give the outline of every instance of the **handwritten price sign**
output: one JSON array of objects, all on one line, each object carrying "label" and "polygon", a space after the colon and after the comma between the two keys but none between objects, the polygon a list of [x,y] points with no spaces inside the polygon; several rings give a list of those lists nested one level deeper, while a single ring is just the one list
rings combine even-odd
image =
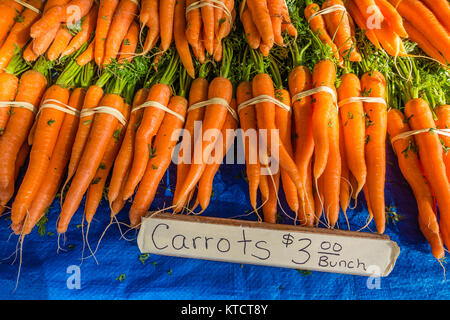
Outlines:
[{"label": "handwritten price sign", "polygon": [[372,234],[322,229],[314,229],[283,225],[274,225],[263,223],[204,217],[158,214],[151,217],[143,219],[138,238],[138,245],[142,253],[148,253],[220,261],[271,266],[318,271],[369,276],[387,276],[392,270],[400,251],[396,243],[392,241],[386,236]]}]

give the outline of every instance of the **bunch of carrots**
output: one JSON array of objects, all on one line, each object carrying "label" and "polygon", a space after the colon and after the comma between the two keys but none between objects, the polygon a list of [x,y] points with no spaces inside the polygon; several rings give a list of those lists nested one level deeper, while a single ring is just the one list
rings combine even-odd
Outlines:
[{"label": "bunch of carrots", "polygon": [[[407,54],[403,43],[402,38],[407,38],[409,34],[403,21],[399,11],[400,9],[394,1],[380,0],[368,0],[363,1],[347,0],[345,4],[348,11],[356,23],[363,31],[365,35],[376,48],[383,49],[390,55],[395,57],[400,56],[406,56]],[[404,6],[409,6],[405,2]]]},{"label": "bunch of carrots", "polygon": [[245,36],[248,44],[252,49],[259,49],[262,54],[267,57],[275,44],[279,46],[285,46],[286,42],[284,38],[286,34],[296,39],[298,34],[297,30],[291,21],[288,8],[285,0],[266,0],[262,1],[256,0],[243,0],[240,5],[240,18],[245,32]]},{"label": "bunch of carrots", "polygon": [[418,46],[427,54],[445,66],[449,65],[450,59],[450,24],[448,18],[450,15],[450,3],[446,0],[409,0],[403,1],[393,0],[389,0],[392,5],[396,8],[403,19],[403,25],[411,41],[418,43]]},{"label": "bunch of carrots", "polygon": [[[433,81],[427,81],[427,69],[413,61],[413,75],[406,82],[399,77],[393,81],[397,96],[397,105],[388,111],[387,120],[389,137],[393,148],[397,156],[400,169],[404,177],[411,187],[417,202],[419,227],[430,245],[432,253],[437,260],[445,257],[444,245],[448,248],[450,244],[449,232],[450,192],[450,159],[449,154],[450,138],[450,107],[446,104],[448,97],[443,88]],[[407,61],[400,61],[401,66],[406,69]],[[434,80],[436,75],[428,74]]]},{"label": "bunch of carrots", "polygon": [[[358,21],[355,17],[347,12],[343,1],[339,0],[328,0],[323,3],[322,7],[310,0],[307,0],[307,6],[304,12],[305,18],[308,22],[311,29],[318,38],[326,45],[330,47],[335,58],[342,65],[344,59],[349,61],[356,62],[362,61],[356,45],[354,19]],[[347,1],[346,6],[350,5],[351,1]]]}]

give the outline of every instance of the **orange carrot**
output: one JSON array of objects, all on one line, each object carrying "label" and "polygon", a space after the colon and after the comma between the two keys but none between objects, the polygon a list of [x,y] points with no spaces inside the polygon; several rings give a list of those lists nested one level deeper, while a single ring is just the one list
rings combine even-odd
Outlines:
[{"label": "orange carrot", "polygon": [[345,3],[348,11],[355,22],[364,33],[369,40],[373,45],[379,49],[381,49],[381,47],[376,35],[373,30],[374,29],[369,29],[367,26],[366,21],[353,0],[349,0]]},{"label": "orange carrot", "polygon": [[68,30],[66,25],[61,25],[58,30],[56,34],[55,38],[53,42],[49,48],[47,52],[47,56],[50,61],[54,61],[58,58],[68,45],[73,36]]},{"label": "orange carrot", "polygon": [[[30,39],[30,28],[33,23],[39,18],[39,14],[32,10],[26,8],[21,15],[21,19],[16,22],[13,27],[9,33],[0,50],[0,69],[3,70],[6,68],[13,57],[17,48],[23,48]],[[42,9],[43,4],[41,0],[30,0],[29,4],[33,6],[38,9]]]},{"label": "orange carrot", "polygon": [[134,21],[131,25],[125,38],[123,41],[120,51],[120,54],[118,60],[119,62],[123,62],[126,61],[130,62],[132,61],[134,56],[135,56],[136,49],[138,44],[139,28],[138,24]]},{"label": "orange carrot", "polygon": [[[351,29],[348,17],[343,11],[336,11],[331,13],[324,15],[325,20],[327,29],[333,41],[336,45],[339,51],[341,57],[347,57],[349,61],[357,62],[361,61],[361,57],[357,50],[357,49],[351,34]],[[339,5],[344,6],[344,3],[340,0],[326,0],[322,6],[322,9],[328,8],[334,5]]]},{"label": "orange carrot", "polygon": [[84,19],[81,25],[81,30],[75,35],[61,54],[61,56],[66,56],[70,55],[74,53],[84,44],[88,41],[95,28],[97,19],[98,11],[98,6],[94,5],[88,14]]},{"label": "orange carrot", "polygon": [[[106,184],[106,181],[112,168],[118,152],[119,152],[125,133],[125,128],[123,124],[119,123],[109,141],[106,148],[96,174],[88,188],[86,193],[85,216],[88,225],[91,223],[104,194],[104,188]],[[130,105],[125,104],[124,118],[128,120],[130,111]]]},{"label": "orange carrot", "polygon": [[377,5],[384,17],[387,21],[393,32],[397,33],[400,37],[405,38],[409,36],[403,26],[403,22],[402,18],[394,6],[393,6],[386,0],[375,0],[376,5]]},{"label": "orange carrot", "polygon": [[[186,23],[187,23],[185,32],[187,40],[193,49],[194,52],[197,52],[199,49],[199,35],[201,34],[202,26],[202,19],[201,12],[199,8],[194,9],[190,10],[186,13]],[[194,0],[186,0],[186,9],[196,1]]]},{"label": "orange carrot", "polygon": [[[415,142],[413,136],[405,139],[400,139],[392,143],[393,147],[398,159],[400,169],[403,175],[408,182],[412,189],[418,205],[419,219],[420,227],[424,235],[430,244],[434,256],[438,259],[442,258],[445,254],[440,233],[439,226],[434,209],[434,199],[428,182],[422,173],[421,164],[415,147]],[[399,110],[391,109],[388,113],[388,129],[389,135],[392,139],[398,135],[407,132],[411,130],[404,116]]]},{"label": "orange carrot", "polygon": [[0,106],[0,136],[2,136],[6,128],[11,110],[11,108],[5,103],[10,101],[14,101],[15,98],[19,80],[15,75],[8,73],[0,73],[0,83],[2,84],[0,87],[0,100],[2,103]]},{"label": "orange carrot", "polygon": [[431,10],[430,10],[421,2],[417,0],[389,0],[397,9],[401,16],[423,34],[438,51],[442,53],[446,61],[450,61],[450,36],[448,32],[440,23]]},{"label": "orange carrot", "polygon": [[282,46],[284,43],[282,35],[282,7],[283,1],[281,0],[268,0],[267,3],[268,8],[272,25],[272,27],[274,35],[274,42],[278,45]]},{"label": "orange carrot", "polygon": [[[148,162],[145,173],[134,198],[132,206],[130,210],[130,222],[132,226],[136,226],[148,210],[154,198],[159,183],[171,162],[172,156],[172,152],[179,138],[174,136],[174,132],[180,130],[183,126],[183,122],[177,117],[169,113],[166,113],[154,141],[153,147],[155,152]],[[168,105],[169,109],[184,117],[187,109],[188,102],[184,97],[178,96],[173,96]]]},{"label": "orange carrot", "polygon": [[245,35],[247,39],[247,41],[249,45],[252,49],[256,49],[260,46],[261,38],[259,32],[255,24],[252,19],[250,12],[247,7],[242,11],[241,18],[240,16],[245,31]]},{"label": "orange carrot", "polygon": [[[444,105],[436,108],[435,112],[437,117],[436,126],[439,129],[450,129],[450,105]],[[450,137],[442,135],[440,138],[442,142],[444,149],[444,162],[446,166],[446,170],[448,179],[450,180]]]},{"label": "orange carrot", "polygon": [[[131,167],[133,158],[135,134],[144,111],[141,109],[131,113],[130,120],[125,133],[125,136],[115,162],[109,187],[108,195],[108,199],[111,205],[112,205],[115,200],[123,200],[118,198],[120,193],[125,183],[129,171]],[[146,87],[138,91],[135,95],[133,103],[133,108],[140,106],[146,101],[149,91]]]},{"label": "orange carrot", "polygon": [[[203,32],[204,46],[207,52],[211,55],[213,54],[214,36],[214,8],[210,5],[205,5],[200,8],[202,21],[203,25]],[[205,0],[205,4],[206,3],[212,4],[211,1]]]},{"label": "orange carrot", "polygon": [[448,1],[444,0],[421,0],[434,14],[438,19],[443,26],[447,29],[447,32],[450,32],[450,23],[448,18],[450,15],[450,5]]},{"label": "orange carrot", "polygon": [[5,0],[0,3],[0,11],[2,14],[0,17],[0,46],[2,45],[8,34],[18,18],[20,17],[23,10],[23,6],[17,2],[13,0]]},{"label": "orange carrot", "polygon": [[[57,229],[58,233],[65,233],[72,217],[78,208],[83,196],[93,179],[100,164],[110,138],[117,127],[118,119],[109,114],[100,113],[95,116],[92,126],[91,131],[77,170],[65,198],[59,218]],[[99,105],[111,107],[123,113],[124,105],[123,99],[119,95],[113,94],[106,94],[101,101]]]},{"label": "orange carrot", "polygon": [[[378,233],[384,233],[385,227],[385,197],[384,193],[385,187],[386,159],[385,144],[387,133],[387,109],[385,104],[381,103],[372,103],[364,102],[364,111],[366,115],[366,138],[365,155],[367,170],[367,177],[366,181],[367,185],[368,196],[370,200],[370,204]],[[376,97],[385,99],[386,89],[386,82],[384,77],[379,71],[373,71],[364,74],[361,79],[362,96]]]},{"label": "orange carrot", "polygon": [[[36,132],[33,138],[33,145],[30,154],[30,161],[24,178],[12,206],[12,210],[11,219],[13,224],[20,225],[23,221],[45,177],[56,143],[65,116],[65,112],[52,108],[46,108],[40,111],[36,127]],[[51,99],[52,103],[64,108],[69,99],[69,90],[58,85],[54,85],[46,91],[44,98],[44,102]]]},{"label": "orange carrot", "polygon": [[249,9],[252,16],[253,20],[258,30],[260,35],[261,35],[262,41],[267,47],[272,48],[274,41],[274,33],[272,28],[272,24],[267,3],[266,1],[260,0],[248,0],[247,5]]},{"label": "orange carrot", "polygon": [[[246,170],[249,186],[250,203],[255,211],[257,210],[257,194],[260,181],[260,176],[261,168],[258,155],[258,141],[251,141],[250,133],[257,133],[257,123],[255,105],[250,105],[240,110],[239,114],[240,124],[244,134],[249,136],[243,136],[243,141],[246,163]],[[250,82],[245,81],[240,83],[237,89],[236,94],[237,102],[239,105],[253,98],[252,93],[252,87]]]},{"label": "orange carrot", "polygon": [[134,18],[138,11],[138,5],[135,1],[131,0],[120,0],[120,1],[112,19],[107,38],[106,40],[104,57],[103,61],[103,65],[106,65],[110,63],[112,59],[116,59],[121,46],[124,39]]},{"label": "orange carrot", "polygon": [[175,6],[176,0],[160,0],[159,12],[160,24],[160,28],[161,46],[163,51],[168,50],[172,41],[174,26],[174,20]]},{"label": "orange carrot", "polygon": [[[363,102],[351,102],[340,106],[340,115],[342,122],[345,154],[348,164],[348,168],[355,178],[357,182],[357,189],[353,191],[353,196],[355,200],[366,182],[367,170],[365,156],[365,123]],[[361,84],[359,78],[355,74],[349,73],[341,76],[341,83],[338,89],[338,96],[340,102],[350,98],[361,96]]]},{"label": "orange carrot", "polygon": [[84,66],[90,62],[94,60],[94,54],[95,38],[89,45],[87,49],[77,57],[76,61],[79,66]]},{"label": "orange carrot", "polygon": [[[8,124],[0,140],[0,163],[3,163],[0,167],[0,205],[6,205],[13,195],[14,189],[14,177],[16,158],[22,144],[26,142],[27,136],[35,117],[34,113],[25,108],[13,107],[9,117]],[[47,85],[47,81],[44,75],[37,71],[31,70],[24,73],[19,80],[19,85],[15,101],[29,103],[36,107],[38,106]]]},{"label": "orange carrot", "polygon": [[[329,116],[333,108],[337,108],[330,93],[326,92],[321,92],[313,95],[312,106],[313,104],[312,125],[312,129],[315,147],[314,178],[316,182],[323,173],[325,169],[328,157],[330,147],[327,128],[330,120]],[[314,87],[325,86],[335,91],[334,85],[336,73],[334,63],[329,60],[322,60],[315,65],[313,72],[313,81]]]},{"label": "orange carrot", "polygon": [[[292,159],[294,155],[291,139],[292,129],[292,112],[279,107],[275,108],[275,122],[276,126],[279,131],[279,136],[281,141]],[[282,168],[281,175],[282,184],[286,200],[291,210],[297,215],[299,210],[299,199],[296,186],[290,178],[286,171]],[[282,89],[277,89],[275,92],[275,98],[291,108],[291,101],[289,91]]]},{"label": "orange carrot", "polygon": [[278,197],[280,177],[280,173],[279,172],[274,175],[267,176],[269,191],[269,197],[267,202],[263,205],[263,209],[264,221],[265,222],[273,224],[277,223],[278,201]]},{"label": "orange carrot", "polygon": [[99,9],[97,18],[97,22],[95,30],[95,47],[94,51],[95,61],[98,66],[102,66],[104,57],[106,41],[113,17],[115,11],[119,3],[119,0],[100,0]]},{"label": "orange carrot", "polygon": [[[22,234],[25,235],[29,234],[37,223],[45,213],[45,211],[52,203],[56,195],[63,178],[63,175],[70,157],[70,153],[75,136],[79,120],[77,116],[67,114],[65,117],[57,140],[55,146],[55,151],[52,155],[50,161],[46,174],[46,178],[41,185],[38,192],[35,197],[30,208],[23,225]],[[84,99],[85,89],[77,88],[72,93],[69,100],[68,105],[80,111]]]},{"label": "orange carrot", "polygon": [[191,78],[195,79],[195,70],[191,54],[189,48],[189,44],[186,37],[185,32],[186,28],[185,13],[185,0],[177,0],[175,5],[174,18],[174,38],[176,47],[181,60],[187,72]]},{"label": "orange carrot", "polygon": [[33,52],[34,52],[39,56],[45,54],[45,53],[53,42],[58,31],[60,26],[59,24],[58,24],[54,26],[43,35],[35,39],[34,38],[32,42],[32,46]]}]

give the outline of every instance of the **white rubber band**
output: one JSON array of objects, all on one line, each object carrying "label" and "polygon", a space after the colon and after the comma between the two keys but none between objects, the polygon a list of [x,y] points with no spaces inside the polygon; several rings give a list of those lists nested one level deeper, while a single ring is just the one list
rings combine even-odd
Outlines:
[{"label": "white rubber band", "polygon": [[232,15],[231,13],[223,2],[218,0],[210,0],[204,1],[206,0],[201,0],[193,3],[186,8],[186,13],[185,11],[186,16],[190,11],[206,6],[211,6],[215,8],[223,10],[224,12],[227,16],[229,20],[229,21],[231,25],[232,19]]},{"label": "white rubber band", "polygon": [[323,15],[338,11],[348,12],[347,11],[347,10],[344,6],[340,5],[334,5],[318,11],[312,14],[308,20],[308,22],[309,24],[311,20],[320,15]]},{"label": "white rubber band", "polygon": [[32,112],[32,113],[36,113],[36,108],[32,104],[27,102],[13,101],[5,102],[7,101],[1,101],[0,104],[0,108],[10,108],[8,107],[22,108],[26,109]]},{"label": "white rubber band", "polygon": [[72,115],[78,117],[80,116],[80,111],[76,109],[57,100],[52,99],[48,99],[43,102],[36,115],[36,117],[40,114],[42,110],[47,109],[53,109],[61,111],[70,115]]},{"label": "white rubber band", "polygon": [[437,133],[438,135],[442,135],[450,137],[450,129],[443,129],[431,128],[427,128],[429,129],[425,129],[410,131],[405,132],[398,135],[391,139],[391,144],[392,144],[398,140],[403,139],[416,135],[423,133]]},{"label": "white rubber band", "polygon": [[284,109],[289,112],[291,111],[291,107],[283,103],[277,99],[272,97],[268,95],[261,95],[254,98],[248,100],[242,103],[238,106],[238,113],[243,109],[251,105],[255,105],[259,103],[268,102],[274,103],[276,105]]},{"label": "white rubber band", "polygon": [[292,103],[293,103],[305,97],[313,95],[321,92],[325,92],[331,94],[334,102],[337,106],[337,99],[336,94],[334,90],[326,86],[322,86],[301,92],[295,95],[294,96],[292,99]]},{"label": "white rubber band", "polygon": [[124,126],[126,126],[127,121],[121,112],[114,108],[106,106],[100,106],[98,107],[82,110],[80,116],[81,118],[99,113],[101,113],[108,114],[113,116]]},{"label": "white rubber band", "polygon": [[185,118],[184,117],[165,106],[158,102],[154,101],[148,101],[144,103],[134,108],[133,108],[131,112],[134,112],[144,108],[150,107],[154,107],[162,110],[168,113],[173,115],[179,119],[184,123],[185,122]]},{"label": "white rubber band", "polygon": [[222,98],[213,98],[208,100],[197,103],[192,105],[188,108],[187,112],[200,108],[215,104],[224,105],[231,114],[236,121],[239,121],[238,115],[235,110],[231,108],[226,100]]},{"label": "white rubber band", "polygon": [[350,97],[352,98],[348,98],[341,101],[339,101],[338,106],[341,107],[344,105],[357,102],[370,103],[376,103],[383,104],[387,106],[385,99],[378,97]]},{"label": "white rubber band", "polygon": [[17,3],[38,14],[42,14],[40,10],[31,5],[30,4],[20,0],[13,0]]}]

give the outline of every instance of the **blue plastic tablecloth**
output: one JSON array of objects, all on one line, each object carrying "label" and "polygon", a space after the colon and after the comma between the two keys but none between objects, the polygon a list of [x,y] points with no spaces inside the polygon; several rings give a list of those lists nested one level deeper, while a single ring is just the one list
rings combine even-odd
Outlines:
[{"label": "blue plastic tablecloth", "polygon": [[[129,240],[120,239],[119,228],[115,225],[107,231],[95,256],[99,264],[92,258],[81,261],[83,244],[80,225],[82,220],[82,207],[77,212],[65,237],[64,251],[57,252],[56,220],[60,205],[56,201],[49,213],[46,234],[41,237],[36,230],[24,240],[21,271],[17,289],[13,294],[19,265],[12,255],[15,251],[18,237],[11,234],[9,217],[0,217],[0,260],[0,283],[0,299],[234,299],[450,299],[450,291],[441,266],[431,255],[429,247],[418,228],[416,203],[410,188],[401,175],[392,151],[388,146],[388,157],[386,191],[386,204],[403,217],[400,222],[387,224],[386,234],[399,245],[401,252],[393,272],[386,278],[381,278],[379,289],[368,289],[366,277],[325,273],[321,272],[301,273],[296,270],[152,255],[142,264],[134,234],[130,232],[125,235]],[[214,196],[206,216],[231,217],[250,211],[247,186],[242,176],[244,165],[222,166],[214,182]],[[99,209],[89,232],[90,245],[94,248],[109,219],[109,210],[105,200]],[[174,185],[175,168],[171,167],[161,184],[158,197],[151,209],[157,209],[171,204],[171,189]],[[351,229],[356,230],[365,224],[367,214],[362,196],[357,209],[348,212]],[[67,272],[71,265],[80,266],[80,289],[68,288],[67,280],[72,274]],[[127,222],[127,211],[129,204],[118,217],[120,221]],[[346,229],[346,224],[343,218],[338,222],[341,228]],[[289,219],[284,216],[284,222],[289,223]],[[246,219],[255,219],[254,214]],[[85,257],[90,252],[85,248]],[[122,281],[117,280],[122,274]]]}]

